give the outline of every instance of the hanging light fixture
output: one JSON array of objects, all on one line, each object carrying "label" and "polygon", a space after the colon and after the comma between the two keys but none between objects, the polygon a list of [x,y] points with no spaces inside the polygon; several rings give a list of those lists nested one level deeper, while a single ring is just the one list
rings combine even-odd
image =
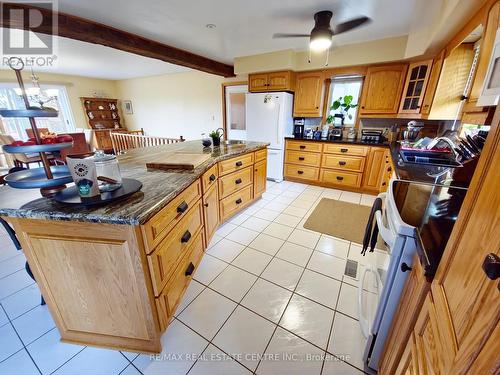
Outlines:
[{"label": "hanging light fixture", "polygon": [[[26,94],[30,102],[35,102],[39,104],[40,108],[44,108],[45,104],[53,100],[57,99],[58,91],[57,89],[52,89],[42,90],[39,83],[39,78],[34,72],[31,67],[31,80],[33,86],[26,89]],[[21,88],[14,88],[15,93],[19,96],[22,96],[22,92]]]}]

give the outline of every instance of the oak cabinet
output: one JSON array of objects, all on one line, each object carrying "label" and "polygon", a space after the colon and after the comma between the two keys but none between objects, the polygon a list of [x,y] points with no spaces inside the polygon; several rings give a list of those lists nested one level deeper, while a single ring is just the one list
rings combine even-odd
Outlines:
[{"label": "oak cabinet", "polygon": [[219,224],[219,199],[218,190],[216,185],[214,185],[204,194],[203,199],[204,224],[205,228],[205,237],[208,245]]},{"label": "oak cabinet", "polygon": [[409,65],[408,71],[399,109],[399,113],[414,114],[420,113],[423,100],[426,90],[432,66],[432,60],[429,60],[421,62],[417,62]]},{"label": "oak cabinet", "polygon": [[387,149],[383,148],[371,147],[369,153],[367,160],[367,164],[365,170],[363,178],[363,187],[377,192],[380,190],[381,184],[383,178],[385,162],[385,157]]},{"label": "oak cabinet", "polygon": [[396,65],[391,65],[368,68],[362,92],[360,110],[360,115],[381,114],[396,114],[398,111],[402,89],[405,81],[407,66],[404,64],[398,64]]},{"label": "oak cabinet", "polygon": [[294,99],[294,109],[293,113],[294,117],[322,117],[322,104],[324,84],[323,72],[306,72],[304,73],[298,73],[296,79],[296,89]]},{"label": "oak cabinet", "polygon": [[267,160],[262,160],[255,163],[254,168],[254,199],[261,196],[266,189],[267,173]]},{"label": "oak cabinet", "polygon": [[294,79],[294,72],[288,70],[286,71],[281,71],[265,73],[258,73],[249,75],[249,91],[252,92],[284,91],[294,91],[295,82]]}]

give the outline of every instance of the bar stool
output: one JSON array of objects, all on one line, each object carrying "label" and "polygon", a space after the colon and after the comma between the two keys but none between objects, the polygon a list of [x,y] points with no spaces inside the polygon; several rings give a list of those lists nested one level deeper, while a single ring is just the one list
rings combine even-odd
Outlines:
[{"label": "bar stool", "polygon": [[[17,238],[15,231],[11,228],[9,224],[2,218],[0,218],[0,222],[8,234],[14,245],[18,251],[22,250],[21,244]],[[31,278],[36,282],[36,281],[28,263],[26,261],[25,266],[26,271]],[[45,305],[46,304],[44,299],[42,295],[41,297],[41,305]]]}]

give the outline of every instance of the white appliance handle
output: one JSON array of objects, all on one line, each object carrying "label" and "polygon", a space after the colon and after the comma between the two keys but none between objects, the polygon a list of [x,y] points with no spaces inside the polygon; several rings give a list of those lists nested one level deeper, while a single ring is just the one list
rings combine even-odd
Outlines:
[{"label": "white appliance handle", "polygon": [[[395,241],[396,237],[389,228],[385,226],[383,222],[382,211],[381,212],[380,210],[375,212],[375,216],[380,235],[385,242],[388,246],[388,247],[392,249]],[[382,193],[378,195],[378,198],[381,198],[385,206],[386,193]]]},{"label": "white appliance handle", "polygon": [[364,315],[362,299],[364,281],[368,272],[374,274],[377,284],[377,290],[378,300],[380,298],[382,283],[380,276],[376,270],[369,263],[365,268],[362,275],[359,280],[358,289],[358,304],[359,322],[361,329],[362,333],[366,339],[368,338],[370,329],[370,321],[369,323],[368,318]]},{"label": "white appliance handle", "polygon": [[280,103],[278,99],[277,106],[278,112],[277,117],[276,132],[276,136],[277,144],[279,145],[281,144],[280,135]]},{"label": "white appliance handle", "polygon": [[365,338],[368,338],[369,332],[369,324],[368,319],[364,316],[363,312],[362,301],[363,286],[365,278],[367,274],[367,273],[372,271],[370,265],[367,265],[364,269],[362,274],[359,280],[358,289],[358,304],[359,322],[362,333]]}]

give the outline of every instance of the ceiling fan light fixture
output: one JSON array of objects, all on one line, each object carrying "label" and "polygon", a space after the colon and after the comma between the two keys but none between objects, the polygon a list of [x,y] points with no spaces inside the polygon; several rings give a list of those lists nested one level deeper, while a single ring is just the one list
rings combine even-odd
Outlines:
[{"label": "ceiling fan light fixture", "polygon": [[326,50],[330,48],[332,44],[332,40],[331,37],[325,36],[320,36],[315,38],[311,38],[309,46],[311,50],[318,52],[321,52]]}]

